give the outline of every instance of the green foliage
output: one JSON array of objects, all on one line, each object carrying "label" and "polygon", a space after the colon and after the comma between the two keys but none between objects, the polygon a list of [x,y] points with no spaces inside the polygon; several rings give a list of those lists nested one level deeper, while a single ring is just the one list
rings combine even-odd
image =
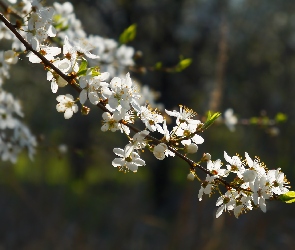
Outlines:
[{"label": "green foliage", "polygon": [[192,61],[192,59],[191,58],[187,58],[183,59],[181,57],[179,62],[175,67],[173,71],[174,72],[180,72],[182,71],[191,65]]},{"label": "green foliage", "polygon": [[86,60],[83,58],[82,57],[82,61],[79,68],[78,73],[77,71],[77,76],[84,76],[86,75],[88,63],[87,60]]},{"label": "green foliage", "polygon": [[157,62],[154,67],[156,71],[157,70],[158,70],[162,69],[163,65],[163,63],[161,62]]},{"label": "green foliage", "polygon": [[249,120],[250,124],[257,125],[257,124],[262,125],[268,125],[270,124],[270,120],[269,117],[265,116],[261,117],[251,117]]},{"label": "green foliage", "polygon": [[136,31],[137,25],[135,24],[133,24],[128,27],[128,28],[123,31],[119,38],[119,40],[121,44],[125,44],[129,42],[130,42],[135,39],[136,35]]},{"label": "green foliage", "polygon": [[[58,14],[53,16],[54,27],[59,30],[66,28],[61,20],[62,19],[62,15]],[[68,29],[68,26],[67,27]]]},{"label": "green foliage", "polygon": [[192,62],[192,59],[190,58],[183,58],[181,55],[180,60],[177,65],[170,68],[163,68],[163,64],[162,62],[158,62],[154,65],[154,69],[157,70],[164,70],[166,72],[173,73],[177,73],[182,71],[188,67],[189,67]]},{"label": "green foliage", "polygon": [[55,155],[53,157],[49,157],[45,162],[44,160],[47,155],[48,158],[48,152],[42,154],[40,151],[38,157],[35,157],[34,162],[31,162],[25,154],[21,154],[16,164],[12,167],[16,179],[26,182],[33,183],[40,183],[43,181],[50,185],[66,184],[70,180],[71,172],[69,163],[66,158],[61,158]]},{"label": "green foliage", "polygon": [[275,117],[275,121],[278,123],[286,122],[288,117],[287,116],[286,114],[280,112],[278,113],[277,113]]},{"label": "green foliage", "polygon": [[[271,121],[273,120],[266,116],[261,116],[263,117],[252,117],[249,119],[250,123],[250,124],[257,125],[257,124],[264,125],[269,125]],[[274,121],[277,123],[282,123],[287,121],[287,115],[283,113],[279,112],[279,114],[278,112],[274,118]]]},{"label": "green foliage", "polygon": [[99,67],[92,67],[91,70],[92,76],[96,76],[100,75],[100,71]]},{"label": "green foliage", "polygon": [[180,60],[180,61],[176,67],[176,71],[179,72],[190,66],[191,62],[192,64],[192,60],[191,58],[188,58],[184,59]]},{"label": "green foliage", "polygon": [[286,203],[294,203],[295,201],[295,191],[290,191],[286,193],[279,196],[280,200],[281,200]]},{"label": "green foliage", "polygon": [[203,126],[202,125],[202,130],[205,130],[206,129],[213,124],[215,120],[219,117],[220,117],[221,113],[219,112],[217,112],[212,115],[210,111],[208,111],[207,119]]},{"label": "green foliage", "polygon": [[257,117],[251,117],[249,120],[250,124],[257,124],[259,120]]}]

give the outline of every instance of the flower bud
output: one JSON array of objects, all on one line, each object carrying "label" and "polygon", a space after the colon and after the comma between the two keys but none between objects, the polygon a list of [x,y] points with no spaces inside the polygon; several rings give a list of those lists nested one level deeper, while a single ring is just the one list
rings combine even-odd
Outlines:
[{"label": "flower bud", "polygon": [[163,160],[165,157],[165,152],[167,149],[167,145],[163,143],[159,143],[161,144],[156,145],[153,150],[153,153],[156,158],[160,160]]},{"label": "flower bud", "polygon": [[255,179],[257,175],[257,172],[255,170],[251,170],[250,169],[246,170],[243,174],[243,178],[245,182],[253,182]]},{"label": "flower bud", "polygon": [[7,64],[16,64],[18,60],[17,53],[15,51],[11,50],[8,50],[4,52],[4,59]]},{"label": "flower bud", "polygon": [[202,158],[201,161],[210,161],[211,159],[211,155],[208,153],[204,153]]},{"label": "flower bud", "polygon": [[193,181],[195,177],[193,173],[191,172],[187,175],[187,179],[190,181]]},{"label": "flower bud", "polygon": [[68,150],[68,149],[67,145],[63,144],[61,144],[58,146],[58,150],[60,154],[66,154]]},{"label": "flower bud", "polygon": [[58,76],[57,83],[58,86],[61,87],[65,87],[68,83],[65,79],[60,76]]},{"label": "flower bud", "polygon": [[82,115],[88,115],[90,111],[90,108],[86,106],[83,105],[81,111]]},{"label": "flower bud", "polygon": [[196,153],[198,149],[198,146],[196,144],[192,143],[193,144],[186,145],[185,148],[187,153]]}]

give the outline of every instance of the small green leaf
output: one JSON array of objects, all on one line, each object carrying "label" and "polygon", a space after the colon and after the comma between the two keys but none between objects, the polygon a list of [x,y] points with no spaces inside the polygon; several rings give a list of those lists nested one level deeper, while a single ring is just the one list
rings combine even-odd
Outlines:
[{"label": "small green leaf", "polygon": [[60,31],[62,30],[66,30],[70,27],[65,23],[64,23],[62,19],[62,15],[58,14],[57,14],[53,16],[53,24],[56,29]]},{"label": "small green leaf", "polygon": [[218,112],[214,113],[214,114],[210,116],[210,120],[213,121],[215,121],[219,116],[220,118],[221,113],[219,112]]},{"label": "small green leaf", "polygon": [[100,75],[101,73],[100,72],[100,68],[98,67],[92,67],[91,69],[91,73],[93,77],[96,76]]},{"label": "small green leaf", "polygon": [[58,14],[56,14],[52,16],[54,17],[52,18],[54,23],[59,23],[60,19],[61,21],[62,15]]},{"label": "small green leaf", "polygon": [[87,72],[87,70],[82,70],[78,72],[77,71],[77,76],[85,76]]},{"label": "small green leaf", "polygon": [[136,30],[137,26],[136,24],[133,24],[128,27],[128,28],[124,30],[122,34],[120,35],[119,40],[121,44],[125,44],[135,39],[136,34]]},{"label": "small green leaf", "polygon": [[157,70],[158,70],[162,69],[162,65],[163,67],[162,62],[157,62],[154,67],[156,71]]},{"label": "small green leaf", "polygon": [[250,124],[257,124],[258,122],[258,118],[256,117],[251,117],[249,120]]},{"label": "small green leaf", "polygon": [[294,203],[295,201],[295,191],[290,191],[286,193],[279,196],[280,200],[281,200],[286,203]]},{"label": "small green leaf", "polygon": [[210,120],[211,116],[211,111],[209,110],[207,114],[207,121]]},{"label": "small green leaf", "polygon": [[54,26],[56,30],[61,30],[63,27],[63,23],[58,23],[54,25]]},{"label": "small green leaf", "polygon": [[277,113],[275,117],[275,121],[278,123],[286,122],[287,118],[287,115],[283,113],[279,112],[280,113]]},{"label": "small green leaf", "polygon": [[212,115],[210,111],[208,111],[207,119],[202,128],[202,130],[205,130],[206,129],[213,124],[216,119],[218,119],[219,116],[220,118],[221,113],[219,112],[217,112]]},{"label": "small green leaf", "polygon": [[192,59],[191,58],[187,58],[185,59],[181,59],[179,63],[175,66],[174,72],[180,72],[182,71],[191,65],[192,61]]},{"label": "small green leaf", "polygon": [[88,63],[86,59],[82,58],[82,61],[79,68],[78,73],[77,71],[77,76],[82,76],[86,75]]}]

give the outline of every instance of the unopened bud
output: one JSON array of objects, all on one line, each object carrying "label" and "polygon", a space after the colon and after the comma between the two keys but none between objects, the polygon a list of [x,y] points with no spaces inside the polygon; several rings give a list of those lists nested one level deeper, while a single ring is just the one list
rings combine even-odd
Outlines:
[{"label": "unopened bud", "polygon": [[272,136],[274,136],[274,137],[279,135],[280,131],[279,128],[275,127],[270,127],[272,128],[269,128],[267,132]]},{"label": "unopened bud", "polygon": [[195,153],[198,151],[198,146],[196,144],[192,143],[193,144],[186,145],[185,148],[187,153],[192,153],[190,154]]},{"label": "unopened bud", "polygon": [[142,58],[143,54],[142,51],[136,51],[135,55],[134,56],[135,61],[136,60],[140,58]]},{"label": "unopened bud", "polygon": [[257,175],[257,172],[254,170],[247,169],[243,174],[243,178],[245,182],[253,182],[255,179]]},{"label": "unopened bud", "polygon": [[11,50],[8,50],[4,52],[4,59],[7,64],[16,64],[18,60],[18,55],[15,51]]},{"label": "unopened bud", "polygon": [[190,181],[193,181],[195,177],[193,173],[191,172],[187,175],[187,179]]},{"label": "unopened bud", "polygon": [[138,71],[140,74],[145,74],[147,71],[146,67],[140,67],[139,66]]},{"label": "unopened bud", "polygon": [[61,87],[65,87],[68,83],[65,79],[60,76],[58,76],[57,83],[58,86]]},{"label": "unopened bud", "polygon": [[208,153],[204,153],[202,158],[201,161],[207,161],[211,160],[211,155]]},{"label": "unopened bud", "polygon": [[66,154],[68,150],[68,149],[67,145],[63,144],[60,144],[58,147],[58,149],[59,153],[64,154]]},{"label": "unopened bud", "polygon": [[86,106],[83,105],[81,111],[82,115],[88,115],[90,111],[90,108]]}]

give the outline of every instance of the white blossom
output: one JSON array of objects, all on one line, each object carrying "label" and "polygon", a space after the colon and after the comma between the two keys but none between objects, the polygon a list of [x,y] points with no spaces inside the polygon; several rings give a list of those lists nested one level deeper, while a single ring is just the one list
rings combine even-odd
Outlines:
[{"label": "white blossom", "polygon": [[18,60],[18,55],[15,51],[11,50],[8,50],[4,52],[4,61],[5,59],[6,63],[11,64],[16,64]]},{"label": "white blossom", "polygon": [[13,39],[13,34],[6,26],[3,22],[0,22],[0,40],[5,39],[9,40]]},{"label": "white blossom", "polygon": [[54,11],[54,9],[49,7],[45,8],[41,7],[37,11],[32,13],[29,18],[28,23],[28,28],[27,39],[35,50],[39,51],[41,45],[45,40],[48,36],[53,37],[55,37],[56,33],[55,29],[52,25],[52,18]]},{"label": "white blossom", "polygon": [[80,86],[82,90],[79,97],[81,104],[84,104],[89,97],[90,102],[95,105],[100,101],[100,98],[105,99],[110,95],[111,95],[111,92],[108,87],[110,85],[104,80],[107,80],[109,76],[109,72],[105,72],[97,76],[92,77],[92,71],[88,70],[86,74],[86,76],[82,76],[79,81]]},{"label": "white blossom", "polygon": [[245,169],[242,162],[238,156],[234,156],[232,157],[228,156],[228,155],[224,150],[224,156],[225,160],[230,164],[227,164],[227,169],[233,173],[236,173],[240,179],[241,177],[242,179],[242,174],[244,173]]},{"label": "white blossom", "polygon": [[4,79],[8,79],[10,75],[9,74],[9,70],[10,66],[9,65],[5,60],[4,55],[4,51],[0,51],[0,88],[4,81]]},{"label": "white blossom", "polygon": [[127,156],[136,149],[140,149],[144,148],[147,144],[147,142],[145,138],[149,133],[146,129],[135,134],[132,139],[130,143],[125,146],[125,153]]},{"label": "white blossom", "polygon": [[67,95],[60,95],[55,99],[59,102],[56,106],[57,111],[60,112],[64,112],[64,118],[67,119],[71,118],[74,112],[75,114],[78,110],[78,107],[74,100],[73,96],[69,94],[65,94]]},{"label": "white blossom", "polygon": [[115,167],[118,167],[124,170],[124,169],[128,169],[134,172],[137,172],[138,168],[138,166],[143,166],[145,165],[145,161],[141,159],[138,153],[134,152],[128,155],[126,155],[124,150],[119,148],[116,148],[112,151],[117,155],[121,157],[122,158],[116,158],[112,161],[112,165]]},{"label": "white blossom", "polygon": [[196,153],[198,150],[198,146],[194,143],[192,143],[190,139],[188,140],[183,140],[180,142],[184,145],[185,149],[184,149],[186,153]]},{"label": "white blossom", "polygon": [[285,193],[289,191],[287,187],[284,185],[289,184],[285,181],[285,177],[284,173],[282,173],[280,168],[279,168],[275,170],[269,170],[267,173],[267,180],[270,184],[271,192],[276,193],[274,194],[280,195]]},{"label": "white blossom", "polygon": [[124,120],[128,121],[129,120],[129,116],[128,115],[124,110],[119,110],[121,111],[114,111],[112,115],[108,112],[104,112],[102,115],[103,121],[102,120],[103,125],[101,128],[101,129],[104,133],[105,131],[110,130],[113,132],[117,131],[115,130],[120,130],[128,135],[130,133],[130,129],[126,126],[122,124],[120,124],[120,120],[124,119]]},{"label": "white blossom", "polygon": [[139,111],[138,112],[139,116],[140,114],[140,118],[145,125],[147,129],[148,129],[153,132],[157,130],[159,131],[163,131],[162,127],[159,124],[164,122],[164,119],[162,115],[155,112],[154,112],[147,107],[145,106],[141,106]]},{"label": "white blossom", "polygon": [[234,114],[233,109],[227,109],[224,113],[224,122],[225,124],[231,132],[235,131],[235,125],[237,124],[238,120],[236,116]]},{"label": "white blossom", "polygon": [[209,160],[207,163],[207,168],[211,173],[213,175],[219,177],[219,176],[224,177],[228,175],[229,173],[229,171],[225,169],[220,168],[222,167],[222,165],[221,160],[217,159],[219,160],[213,161]]},{"label": "white blossom", "polygon": [[236,196],[238,195],[237,192],[230,190],[231,191],[227,191],[223,196],[219,197],[216,203],[216,206],[220,206],[219,207],[216,213],[216,218],[218,218],[223,212],[224,211],[229,211],[234,209],[236,204]]},{"label": "white blossom", "polygon": [[53,5],[55,9],[54,20],[58,25],[62,25],[63,28],[69,25],[69,20],[70,16],[73,12],[74,9],[72,3],[68,2],[66,2],[62,4],[58,3],[59,2],[54,2]]},{"label": "white blossom", "polygon": [[126,110],[128,110],[132,107],[130,105],[134,103],[139,97],[138,93],[133,84],[129,73],[127,73],[125,78],[122,79],[118,77],[114,77],[111,81],[110,83],[110,87],[112,91],[112,95],[108,97],[108,104],[109,104],[111,108],[116,109],[120,106]]},{"label": "white blossom", "polygon": [[63,53],[69,60],[69,56],[72,63],[73,68],[77,62],[78,52],[84,54],[86,57],[94,59],[100,57],[89,52],[91,50],[95,47],[84,38],[80,38],[73,41],[74,45],[71,44],[67,36],[65,36],[64,41],[63,49]]},{"label": "white blossom", "polygon": [[212,189],[214,185],[214,181],[216,178],[216,176],[210,176],[208,173],[205,180],[205,181],[202,182],[201,187],[199,191],[198,196],[199,201],[203,200],[202,199],[203,194],[207,194],[210,195],[212,191]]},{"label": "white blossom", "polygon": [[190,119],[196,115],[196,114],[193,110],[179,104],[180,110],[179,112],[175,110],[171,111],[169,111],[165,109],[165,111],[169,116],[173,116],[177,118],[176,123],[178,124],[186,122],[186,123],[191,124],[195,124],[200,122],[198,120]]},{"label": "white blossom", "polygon": [[[39,49],[39,51],[47,60],[52,61],[56,58],[53,58],[57,55],[61,53],[61,49],[57,47],[50,47],[45,45],[41,45]],[[29,57],[29,61],[33,63],[40,63],[41,61],[41,59],[31,51],[27,54],[27,57]]]},{"label": "white blossom", "polygon": [[118,61],[119,65],[128,66],[133,66],[134,64],[134,62],[132,58],[134,54],[134,48],[129,46],[127,46],[124,44],[117,49],[116,53],[116,57]]},{"label": "white blossom", "polygon": [[175,154],[171,151],[169,150],[167,145],[164,143],[160,143],[154,147],[153,152],[154,155],[157,159],[162,160],[166,157],[164,156],[174,156]]},{"label": "white blossom", "polygon": [[[65,87],[68,83],[66,80],[59,75],[53,71],[48,71],[47,74],[47,80],[51,81],[51,89],[53,93],[56,93],[58,89],[58,87]],[[56,67],[63,73],[65,74],[70,70],[71,66],[71,64],[69,60],[65,58],[66,59],[58,60],[54,61],[53,64]]]}]

